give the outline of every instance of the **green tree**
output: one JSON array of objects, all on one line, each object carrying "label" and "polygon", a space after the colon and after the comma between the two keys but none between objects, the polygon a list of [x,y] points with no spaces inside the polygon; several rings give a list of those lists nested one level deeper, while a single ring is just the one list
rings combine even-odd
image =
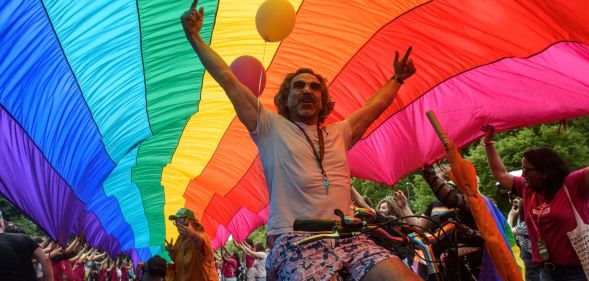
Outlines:
[{"label": "green tree", "polygon": [[254,243],[261,242],[267,247],[266,242],[266,231],[267,227],[266,223],[255,230],[248,236]]},{"label": "green tree", "polygon": [[392,187],[388,185],[374,182],[357,178],[352,178],[352,184],[362,196],[370,198],[373,204],[373,208],[378,209],[377,203],[386,197],[392,196],[395,191],[402,190],[408,198],[411,209],[417,214],[422,214],[429,203],[435,199],[435,197],[432,193],[427,184],[422,178],[419,173],[411,173],[399,181]]},{"label": "green tree", "polygon": [[[266,233],[267,225],[264,224],[252,232],[248,237],[249,238],[255,243],[260,242],[264,243],[264,245],[267,249],[266,240]],[[230,253],[237,252],[242,256],[244,254],[242,250],[237,248],[231,239],[231,240],[225,243],[225,247]]]},{"label": "green tree", "polygon": [[0,194],[0,211],[2,211],[4,219],[8,222],[13,223],[18,229],[22,230],[27,234],[31,236],[46,236],[46,234],[31,220],[19,209],[11,203],[4,197]]}]

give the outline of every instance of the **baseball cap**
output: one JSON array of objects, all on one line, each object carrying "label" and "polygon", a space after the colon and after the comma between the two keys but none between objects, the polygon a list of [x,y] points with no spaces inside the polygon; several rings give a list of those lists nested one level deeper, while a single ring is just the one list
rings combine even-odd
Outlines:
[{"label": "baseball cap", "polygon": [[191,219],[196,220],[194,214],[192,210],[184,208],[180,208],[177,212],[176,215],[171,215],[169,216],[169,220],[171,220],[175,221],[179,218],[182,217],[186,217]]}]

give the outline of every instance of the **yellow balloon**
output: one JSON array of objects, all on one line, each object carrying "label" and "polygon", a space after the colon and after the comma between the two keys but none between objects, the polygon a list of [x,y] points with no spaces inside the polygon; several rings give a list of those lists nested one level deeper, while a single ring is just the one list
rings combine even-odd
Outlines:
[{"label": "yellow balloon", "polygon": [[256,15],[256,23],[257,31],[265,41],[272,42],[280,41],[287,37],[293,29],[295,24],[295,11],[292,5],[286,0],[266,0],[259,8]]}]

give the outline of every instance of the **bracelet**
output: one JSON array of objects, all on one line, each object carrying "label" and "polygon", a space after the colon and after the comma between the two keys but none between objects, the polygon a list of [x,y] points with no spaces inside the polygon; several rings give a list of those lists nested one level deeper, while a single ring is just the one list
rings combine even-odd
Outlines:
[{"label": "bracelet", "polygon": [[487,141],[484,142],[485,146],[493,146],[494,144],[494,142],[493,141],[485,142]]},{"label": "bracelet", "polygon": [[399,77],[399,76],[395,74],[396,75],[394,75],[389,79],[394,80],[396,80],[399,84],[403,84],[404,82],[404,80]]}]

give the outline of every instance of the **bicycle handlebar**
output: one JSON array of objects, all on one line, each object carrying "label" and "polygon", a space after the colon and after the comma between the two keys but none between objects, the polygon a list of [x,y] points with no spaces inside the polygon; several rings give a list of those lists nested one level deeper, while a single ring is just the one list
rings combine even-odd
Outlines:
[{"label": "bicycle handlebar", "polygon": [[[342,217],[341,221],[329,219],[295,219],[293,226],[293,231],[320,232],[317,234],[300,240],[295,244],[300,245],[319,240],[328,238],[337,239],[355,236],[362,234],[369,234],[394,244],[406,245],[415,242],[416,239],[426,244],[432,244],[443,238],[454,231],[458,227],[457,223],[451,221],[445,224],[433,234],[426,234],[418,231],[414,228],[401,225],[391,230],[400,236],[392,235],[381,227],[389,222],[381,223],[367,223],[356,218]],[[413,234],[411,238],[408,234]],[[322,232],[330,232],[328,233],[321,233]]]}]

